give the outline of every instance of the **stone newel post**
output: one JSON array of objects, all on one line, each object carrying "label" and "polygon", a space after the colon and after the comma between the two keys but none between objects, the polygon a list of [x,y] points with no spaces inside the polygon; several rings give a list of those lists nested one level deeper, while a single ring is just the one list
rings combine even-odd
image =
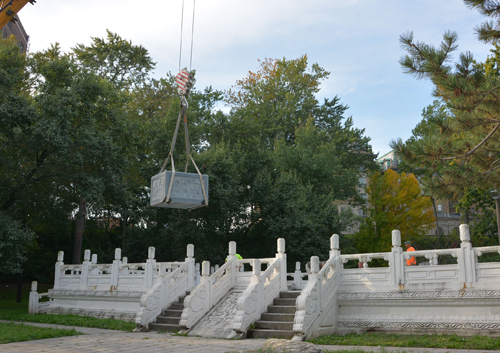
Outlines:
[{"label": "stone newel post", "polygon": [[285,249],[285,239],[280,237],[277,241],[277,251],[276,258],[279,259],[280,263],[280,269],[279,267],[280,275],[280,282],[281,291],[286,291],[287,289],[287,263]]},{"label": "stone newel post", "polygon": [[192,244],[188,244],[187,247],[187,252],[185,261],[188,262],[189,266],[188,271],[188,290],[190,291],[194,288],[195,284],[195,268],[194,249],[194,245]]},{"label": "stone newel post", "polygon": [[311,280],[316,281],[317,280],[319,269],[320,271],[319,265],[320,261],[318,256],[312,256],[310,260],[311,268],[311,274],[308,276],[310,277],[309,280]]},{"label": "stone newel post", "polygon": [[404,263],[403,252],[401,246],[401,235],[399,230],[392,230],[392,245],[391,254],[389,262],[390,279],[390,283],[394,285],[405,285],[404,268]]},{"label": "stone newel post", "polygon": [[39,296],[37,290],[37,281],[33,281],[31,285],[31,291],[29,295],[29,300],[28,313],[30,314],[34,314],[38,313],[39,305]]},{"label": "stone newel post", "polygon": [[237,271],[239,270],[239,266],[236,255],[237,248],[236,247],[236,242],[230,240],[229,245],[229,254],[227,257],[227,262],[232,262],[230,261],[234,260],[230,266],[231,266],[232,279],[231,280],[233,286],[236,282]]},{"label": "stone newel post", "polygon": [[470,232],[468,224],[461,224],[459,229],[460,233],[461,247],[458,259],[457,260],[459,267],[460,277],[462,281],[466,287],[472,287],[472,283],[476,281],[476,274],[475,270],[477,261],[473,250],[470,241]]},{"label": "stone newel post", "polygon": [[111,277],[110,290],[117,290],[118,288],[119,275],[121,264],[121,249],[116,247],[115,252],[114,259],[112,264],[111,273]]},{"label": "stone newel post", "polygon": [[294,285],[295,289],[301,289],[302,285],[302,282],[301,264],[300,262],[296,262],[296,266],[294,274]]},{"label": "stone newel post", "polygon": [[[91,257],[91,263],[92,265],[96,265],[97,263],[98,258],[97,254],[92,254]],[[99,271],[97,267],[98,266],[93,266],[92,267],[91,273],[92,275],[96,275],[100,272]]]},{"label": "stone newel post", "polygon": [[153,280],[155,271],[156,271],[155,248],[151,246],[151,247],[148,248],[148,258],[146,262],[146,267],[145,271],[146,279],[146,285],[149,289],[153,284]]},{"label": "stone newel post", "polygon": [[229,250],[228,261],[233,260],[231,259],[236,259],[236,242],[232,241],[230,241],[229,244]]},{"label": "stone newel post", "polygon": [[330,249],[331,247],[329,254],[330,258],[336,256],[340,256],[339,245],[339,235],[337,234],[333,234],[330,239]]},{"label": "stone newel post", "polygon": [[60,287],[60,281],[62,269],[62,267],[64,264],[63,259],[64,261],[64,253],[63,251],[59,251],[57,257],[57,261],[55,265],[55,270],[54,285],[54,289],[59,289]]},{"label": "stone newel post", "polygon": [[88,279],[91,256],[91,251],[87,249],[87,250],[84,251],[84,260],[82,266],[82,270],[80,282],[80,288],[83,290],[87,289],[88,285]]},{"label": "stone newel post", "polygon": [[208,310],[212,307],[213,303],[212,286],[210,282],[210,262],[208,261],[203,261],[201,266],[202,268],[202,276],[200,280],[200,285],[205,285],[206,295],[204,302],[204,306],[205,310]]}]

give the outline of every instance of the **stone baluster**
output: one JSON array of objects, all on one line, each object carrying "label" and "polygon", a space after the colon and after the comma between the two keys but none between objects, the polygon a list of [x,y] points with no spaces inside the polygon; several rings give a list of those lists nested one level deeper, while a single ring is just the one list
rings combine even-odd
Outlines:
[{"label": "stone baluster", "polygon": [[87,248],[84,252],[84,260],[82,264],[82,269],[80,281],[80,289],[84,290],[88,288],[88,279],[90,263],[91,255],[91,251]]},{"label": "stone baluster", "polygon": [[301,264],[300,262],[296,262],[296,265],[294,275],[294,285],[295,289],[302,289],[302,279]]},{"label": "stone baluster", "polygon": [[123,257],[122,260],[121,265],[121,269],[120,273],[126,275],[130,274],[129,273],[128,266],[127,267],[128,261],[128,257]]},{"label": "stone baluster", "polygon": [[116,247],[115,251],[114,260],[112,264],[111,271],[111,277],[110,290],[117,290],[119,282],[119,274],[121,262],[121,249]]},{"label": "stone baluster", "polygon": [[155,250],[156,249],[152,246],[148,248],[148,258],[146,262],[145,277],[146,275],[146,284],[147,288],[150,288],[153,284],[154,276],[156,269]]},{"label": "stone baluster", "polygon": [[472,283],[476,282],[476,275],[475,270],[477,261],[470,242],[470,232],[468,224],[462,224],[459,229],[460,231],[460,239],[461,241],[460,252],[457,260],[459,267],[461,282],[463,282],[465,286],[470,288],[472,287]]},{"label": "stone baluster", "polygon": [[64,261],[64,253],[63,251],[59,251],[57,257],[57,261],[55,265],[55,270],[54,285],[54,289],[58,289],[61,287],[60,283],[62,272],[63,271],[62,267],[64,264],[63,259]]},{"label": "stone baluster", "polygon": [[39,296],[37,290],[37,281],[33,281],[31,285],[31,291],[29,295],[29,300],[28,313],[30,314],[34,314],[38,313],[39,309]]},{"label": "stone baluster", "polygon": [[389,262],[390,282],[391,284],[400,286],[405,284],[404,262],[403,253],[401,246],[401,235],[399,230],[392,230],[392,245],[391,254]]},{"label": "stone baluster", "polygon": [[277,239],[277,252],[276,257],[277,261],[280,261],[279,268],[281,281],[280,285],[281,289],[281,291],[286,291],[287,289],[287,265],[286,261],[285,244],[285,240],[284,238],[281,238]]},{"label": "stone baluster", "polygon": [[188,264],[188,282],[187,287],[190,292],[195,286],[195,268],[194,249],[194,245],[192,244],[188,244],[187,247],[187,251],[185,260]]},{"label": "stone baluster", "polygon": [[210,274],[213,274],[215,272],[215,268],[216,267],[212,266],[210,268]]}]

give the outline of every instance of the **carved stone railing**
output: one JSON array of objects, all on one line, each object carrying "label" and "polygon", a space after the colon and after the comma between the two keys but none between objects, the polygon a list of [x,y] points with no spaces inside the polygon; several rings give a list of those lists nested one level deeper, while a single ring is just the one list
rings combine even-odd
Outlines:
[{"label": "carved stone railing", "polygon": [[317,256],[311,257],[311,272],[306,286],[302,291],[296,302],[296,311],[294,321],[293,330],[296,334],[296,339],[301,339],[304,335],[308,335],[310,331],[320,324],[336,302],[337,290],[340,284],[340,280],[341,266],[339,249],[339,236],[335,233],[331,238],[331,245],[330,256],[328,260],[320,270],[319,268],[320,262]]},{"label": "carved stone railing", "polygon": [[[233,330],[242,333],[246,331],[252,323],[259,319],[263,311],[278,297],[280,292],[287,290],[286,273],[286,265],[285,240],[281,237],[278,241],[278,252],[275,259],[252,259],[252,276],[250,279],[250,283],[246,289],[238,299],[237,304],[237,310],[233,322]],[[267,268],[263,273],[261,270],[261,265],[267,263]]]},{"label": "carved stone railing", "polygon": [[48,302],[40,302],[40,299],[45,298],[49,298],[49,294],[47,293],[38,293],[37,290],[37,281],[33,281],[31,286],[31,290],[29,295],[29,299],[28,312],[30,314],[45,313],[47,309],[46,309],[49,304],[50,306],[50,301]]},{"label": "carved stone railing", "polygon": [[[48,313],[67,313],[104,318],[116,318],[136,322],[140,329],[146,328],[149,323],[160,313],[163,308],[187,293],[196,285],[196,267],[194,261],[194,246],[190,244],[187,248],[187,258],[182,262],[156,262],[154,246],[148,249],[148,260],[143,263],[129,263],[127,258],[120,259],[121,255],[121,249],[115,249],[115,260],[110,264],[97,264],[97,255],[91,255],[89,250],[85,250],[83,265],[64,265],[64,252],[58,252],[58,260],[55,266],[54,290],[50,288],[47,295],[37,293],[36,288],[30,293],[29,313],[41,312],[46,308]],[[39,304],[39,299],[44,296],[48,296],[52,300],[47,304]]]},{"label": "carved stone railing", "polygon": [[305,285],[307,284],[307,280],[308,274],[301,271],[301,263],[296,261],[296,265],[295,272],[291,273],[287,273],[287,285],[289,289],[296,290],[300,290],[304,289]]},{"label": "carved stone railing", "polygon": [[236,242],[229,242],[229,255],[226,263],[210,276],[210,264],[207,260],[202,263],[202,276],[200,280],[200,284],[185,298],[183,311],[181,315],[180,326],[188,329],[192,327],[220,300],[232,289],[236,282],[237,273],[239,270],[240,265],[236,257]]},{"label": "carved stone railing", "polygon": [[184,295],[194,287],[194,274],[195,268],[194,257],[194,246],[190,244],[188,248],[186,261],[182,263],[177,262],[173,263],[159,263],[159,270],[155,282],[140,299],[140,308],[137,314],[135,322],[137,326],[135,330],[140,331],[147,330],[149,323],[155,320],[162,310],[180,297]]}]

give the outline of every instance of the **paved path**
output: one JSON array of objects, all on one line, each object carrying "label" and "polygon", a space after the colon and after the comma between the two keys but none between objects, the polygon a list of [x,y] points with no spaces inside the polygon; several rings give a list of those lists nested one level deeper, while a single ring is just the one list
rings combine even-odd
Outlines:
[{"label": "paved path", "polygon": [[[177,336],[168,333],[148,332],[133,332],[66,326],[26,322],[22,324],[43,327],[74,329],[85,334],[83,335],[4,344],[0,345],[0,353],[76,353],[80,352],[91,353],[115,352],[134,353],[138,352],[157,353],[188,353],[201,352],[206,353],[249,352],[261,349],[265,339],[232,340]],[[384,347],[383,352],[432,353],[491,353],[494,351],[474,350],[460,350],[413,348],[398,348]],[[355,346],[334,346],[320,345],[321,349],[330,351],[359,349],[369,352],[381,352],[381,347]],[[1,322],[11,322],[1,320]]]}]

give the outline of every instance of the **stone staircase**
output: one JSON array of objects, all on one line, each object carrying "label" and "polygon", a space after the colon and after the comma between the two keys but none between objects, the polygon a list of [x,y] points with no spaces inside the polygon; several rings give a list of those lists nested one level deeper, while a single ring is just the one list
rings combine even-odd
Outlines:
[{"label": "stone staircase", "polygon": [[163,309],[161,314],[156,318],[156,322],[150,323],[148,327],[150,331],[160,331],[171,332],[173,331],[178,332],[181,328],[179,324],[182,312],[184,308],[184,303],[185,296],[179,298],[179,301],[171,304],[168,309]]},{"label": "stone staircase", "polygon": [[296,298],[300,295],[301,291],[289,291],[287,292],[281,292],[279,298],[274,299],[273,304],[268,306],[266,313],[262,313],[261,318],[262,319],[255,322],[255,328],[247,330],[247,338],[282,338],[291,339],[294,335],[293,328],[293,324],[296,308]]}]

